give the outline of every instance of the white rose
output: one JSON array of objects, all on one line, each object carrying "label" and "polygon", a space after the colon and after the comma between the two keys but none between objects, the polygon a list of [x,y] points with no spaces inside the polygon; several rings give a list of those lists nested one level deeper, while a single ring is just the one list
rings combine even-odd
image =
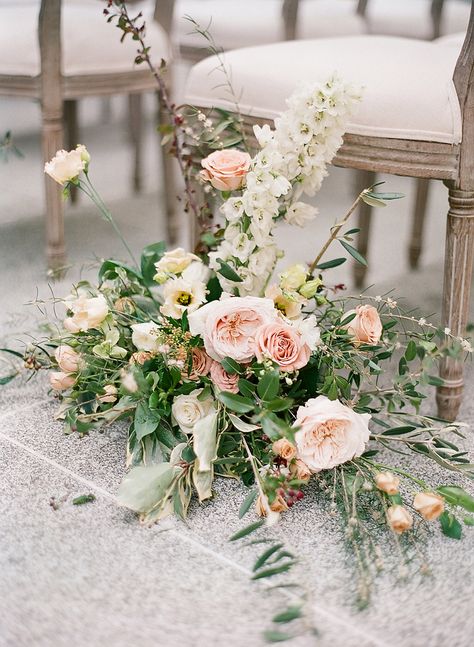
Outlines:
[{"label": "white rose", "polygon": [[185,270],[190,265],[192,261],[200,261],[199,257],[194,254],[187,252],[182,248],[178,247],[165,253],[159,261],[154,264],[158,275],[175,274],[173,275],[179,274]]},{"label": "white rose", "polygon": [[193,335],[199,335],[203,338],[206,351],[210,357],[218,361],[229,356],[239,362],[249,362],[255,355],[255,334],[260,325],[277,321],[277,314],[274,308],[273,300],[269,299],[248,296],[246,297],[232,297],[208,303],[189,315],[189,322],[190,330]]},{"label": "white rose", "polygon": [[292,225],[296,225],[303,228],[306,224],[314,219],[318,213],[317,208],[302,202],[294,202],[288,209],[285,216],[285,220]]},{"label": "white rose", "polygon": [[164,303],[161,307],[161,313],[166,316],[178,319],[180,319],[185,311],[191,313],[197,309],[206,299],[207,290],[205,284],[199,281],[189,282],[182,278],[177,278],[167,282],[163,288]]},{"label": "white rose", "polygon": [[342,464],[362,454],[369,439],[370,434],[368,426],[371,414],[358,414],[337,400],[332,401],[322,395],[310,400],[303,406],[298,408],[295,424],[299,429],[295,434],[295,440],[298,458],[304,462],[312,472],[333,468],[337,465]]},{"label": "white rose", "polygon": [[159,330],[157,324],[151,321],[149,322],[139,323],[131,325],[132,331],[132,342],[138,350],[152,352],[157,352],[159,344],[158,339]]},{"label": "white rose", "polygon": [[76,179],[85,168],[90,160],[90,156],[84,145],[78,145],[75,150],[67,151],[63,150],[59,150],[50,162],[45,163],[44,171],[57,182],[62,185],[69,181]]},{"label": "white rose", "polygon": [[172,406],[172,419],[180,428],[183,432],[188,434],[192,433],[194,427],[196,423],[207,415],[212,409],[214,401],[211,396],[202,400],[198,399],[204,389],[195,389],[189,394],[178,395],[174,400]]},{"label": "white rose", "polygon": [[82,331],[86,331],[92,328],[97,328],[103,321],[107,317],[109,310],[105,297],[102,295],[95,297],[89,298],[85,295],[82,295],[77,298],[64,300],[67,307],[74,314],[64,320],[64,326],[69,332],[74,333]]}]

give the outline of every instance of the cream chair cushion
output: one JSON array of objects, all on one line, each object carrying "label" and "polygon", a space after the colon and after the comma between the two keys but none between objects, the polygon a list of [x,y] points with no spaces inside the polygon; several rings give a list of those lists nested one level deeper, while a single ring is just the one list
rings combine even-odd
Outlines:
[{"label": "cream chair cushion", "polygon": [[[335,71],[344,79],[365,87],[362,101],[347,130],[353,134],[391,138],[451,143],[459,143],[461,138],[461,114],[452,78],[459,47],[440,46],[432,42],[380,36],[355,36],[341,38],[295,41],[231,51],[225,55],[225,63],[232,76],[233,86],[244,115],[273,119],[285,109],[285,100],[300,82],[323,80]],[[194,66],[187,81],[186,101],[194,105],[205,107],[217,106],[232,111],[234,104],[229,92],[222,84],[222,71],[216,69],[216,60],[212,56]]]},{"label": "cream chair cushion", "polygon": [[[433,24],[431,16],[432,0],[369,0],[366,13],[369,32],[373,34],[402,36],[412,38],[429,39],[433,38]],[[445,0],[442,13],[441,30],[442,35],[466,31],[469,19],[471,3],[464,0]]]},{"label": "cream chair cushion", "polygon": [[[177,0],[175,8],[174,42],[179,45],[196,48],[207,48],[207,43],[202,36],[193,32],[194,27],[184,16],[190,16],[203,28],[208,28],[217,46],[221,47],[225,50],[277,42],[284,40],[284,24],[282,14],[283,0]],[[356,3],[352,0],[306,0],[300,4],[297,26],[297,38],[322,37],[365,33],[365,24],[362,18],[356,15]]]},{"label": "cream chair cushion", "polygon": [[[138,44],[129,37],[120,43],[121,33],[114,24],[108,24],[102,12],[106,3],[74,2],[68,0],[62,8],[62,67],[64,76],[126,72],[136,69],[145,69],[134,64]],[[38,15],[40,2],[36,1],[15,6],[0,6],[0,74],[34,76],[40,74],[40,57],[38,41]],[[150,55],[158,62],[162,58],[169,58],[168,40],[162,28],[150,18],[147,22],[147,42],[151,47]]]}]

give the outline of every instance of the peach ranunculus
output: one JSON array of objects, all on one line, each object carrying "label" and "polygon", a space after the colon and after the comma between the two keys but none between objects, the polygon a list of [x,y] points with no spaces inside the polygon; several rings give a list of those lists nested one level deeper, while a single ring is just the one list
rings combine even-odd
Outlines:
[{"label": "peach ranunculus", "polygon": [[219,362],[213,361],[210,370],[210,377],[214,385],[220,390],[238,394],[239,389],[238,386],[239,374],[229,374]]},{"label": "peach ranunculus", "polygon": [[208,375],[213,361],[205,351],[204,349],[198,347],[194,347],[191,352],[192,356],[191,363],[191,367],[187,363],[182,372],[182,377],[191,380],[197,380],[199,377]]},{"label": "peach ranunculus", "polygon": [[235,149],[226,149],[228,150],[215,151],[200,162],[203,168],[200,174],[202,179],[211,183],[213,187],[221,191],[233,191],[241,188],[244,182],[250,167],[251,162],[251,158],[249,154]]},{"label": "peach ranunculus", "polygon": [[282,322],[277,322],[264,325],[257,330],[255,338],[256,356],[259,362],[266,358],[270,359],[278,365],[282,370],[290,372],[303,368],[308,363],[311,353],[309,346],[305,344],[299,332],[289,325]]},{"label": "peach ranunculus", "polygon": [[444,511],[445,505],[443,497],[433,492],[420,492],[415,495],[413,503],[414,508],[425,520],[430,521],[437,519]]},{"label": "peach ranunculus", "polygon": [[79,354],[68,345],[61,345],[56,348],[54,355],[59,368],[65,373],[74,373],[79,371],[83,362]]},{"label": "peach ranunculus", "polygon": [[73,334],[82,331],[86,331],[92,328],[97,328],[103,321],[107,317],[109,310],[105,297],[102,295],[90,298],[81,294],[78,298],[65,301],[67,308],[73,313],[71,317],[66,318],[63,323],[65,328]]},{"label": "peach ranunculus", "polygon": [[60,371],[52,371],[49,376],[51,386],[54,390],[58,391],[62,391],[71,388],[74,384],[76,380],[75,376],[71,374]]},{"label": "peach ranunculus", "polygon": [[277,320],[278,316],[272,300],[258,297],[248,296],[244,297],[230,297],[208,303],[189,315],[189,322],[190,330],[193,335],[200,335],[203,339],[206,352],[216,361],[229,357],[241,363],[250,362],[255,355],[255,336],[258,329],[263,325]]},{"label": "peach ranunculus", "polygon": [[342,464],[362,454],[369,439],[370,434],[368,426],[371,414],[358,414],[337,400],[330,401],[324,394],[307,401],[305,405],[298,408],[295,424],[299,429],[295,434],[295,442],[297,450],[297,457],[302,460],[313,473]]},{"label": "peach ranunculus", "polygon": [[389,525],[393,531],[397,534],[402,534],[405,530],[409,530],[413,525],[413,519],[411,515],[406,508],[401,505],[392,505],[387,510],[387,520]]},{"label": "peach ranunculus", "polygon": [[382,336],[382,325],[378,311],[375,307],[366,304],[357,306],[354,310],[349,311],[345,314],[345,318],[350,315],[355,313],[355,317],[346,325],[348,332],[356,342],[372,344],[377,344]]},{"label": "peach ranunculus", "polygon": [[281,438],[274,442],[272,446],[272,452],[277,455],[290,462],[296,455],[296,448],[287,438]]}]

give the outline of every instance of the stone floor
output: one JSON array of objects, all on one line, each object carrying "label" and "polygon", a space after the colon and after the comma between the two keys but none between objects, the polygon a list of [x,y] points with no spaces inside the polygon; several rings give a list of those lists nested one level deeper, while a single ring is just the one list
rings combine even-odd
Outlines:
[{"label": "stone floor", "polygon": [[[87,647],[132,645],[178,647],[263,645],[261,634],[283,597],[249,581],[253,552],[226,542],[230,534],[241,525],[236,515],[245,491],[237,483],[218,482],[216,498],[199,509],[195,506],[186,525],[174,520],[150,529],[142,529],[131,514],[117,506],[115,496],[124,468],[125,436],[120,426],[82,438],[63,435],[61,425],[53,420],[55,407],[44,379],[14,382],[0,390],[0,647]],[[378,581],[370,608],[358,613],[353,606],[355,580],[339,525],[329,516],[314,491],[272,531],[295,549],[302,561],[297,574],[311,589],[310,612],[320,632],[319,638],[298,638],[288,644],[298,646],[367,647],[467,647],[473,643],[474,530],[461,543],[441,537],[437,531],[427,537],[424,550],[430,557],[433,576],[398,583],[386,537],[375,538],[386,552],[387,568]],[[71,268],[65,282],[50,284],[44,272],[41,177],[36,105],[1,101],[0,124],[13,131],[25,156],[0,167],[0,334],[2,345],[17,346],[38,330],[42,317],[40,309],[26,302],[66,295],[71,281],[93,275],[98,258],[122,254],[119,244],[85,199],[67,210],[66,228]],[[91,173],[134,250],[161,238],[164,231],[163,200],[150,100],[146,132],[144,192],[138,196],[129,195],[129,160],[121,101],[114,102],[107,122],[101,121],[101,106],[91,101],[83,105],[83,141],[92,152]],[[375,213],[369,279],[378,294],[392,288],[407,298],[407,305],[439,317],[446,196],[442,186],[432,186],[422,266],[418,273],[407,273],[405,246],[409,230],[413,183],[403,178],[386,178],[389,190],[406,192],[407,198]],[[316,200],[322,214],[308,232],[286,230],[279,232],[292,260],[310,259],[332,223],[351,202],[353,179],[348,171],[334,169]],[[474,379],[469,368],[466,396],[460,419],[474,422]],[[437,469],[419,462],[414,468],[437,483],[441,476]],[[80,507],[71,504],[75,496],[92,492],[97,501]],[[340,268],[333,281],[350,283],[349,268]],[[52,497],[58,504],[56,511],[50,504]]]}]

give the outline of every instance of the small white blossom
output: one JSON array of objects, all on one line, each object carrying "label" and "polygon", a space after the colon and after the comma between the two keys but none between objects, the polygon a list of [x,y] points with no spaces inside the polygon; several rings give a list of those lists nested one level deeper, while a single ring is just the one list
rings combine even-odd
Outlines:
[{"label": "small white blossom", "polygon": [[445,327],[444,330],[445,335],[450,335],[451,333],[451,329],[449,327]]},{"label": "small white blossom", "polygon": [[425,326],[427,322],[425,318],[421,318],[418,320],[418,324],[421,326]]}]

